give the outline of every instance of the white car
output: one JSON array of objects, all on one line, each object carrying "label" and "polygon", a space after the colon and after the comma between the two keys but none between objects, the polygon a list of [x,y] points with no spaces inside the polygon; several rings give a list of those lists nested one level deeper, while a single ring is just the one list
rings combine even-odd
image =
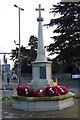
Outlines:
[{"label": "white car", "polygon": [[17,75],[15,74],[12,75],[12,80],[17,80]]}]

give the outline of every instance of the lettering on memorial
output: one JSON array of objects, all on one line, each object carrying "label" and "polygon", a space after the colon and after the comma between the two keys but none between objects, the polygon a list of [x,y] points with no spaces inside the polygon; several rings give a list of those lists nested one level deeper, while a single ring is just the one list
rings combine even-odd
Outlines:
[{"label": "lettering on memorial", "polygon": [[41,66],[40,69],[40,79],[46,79],[46,66]]}]

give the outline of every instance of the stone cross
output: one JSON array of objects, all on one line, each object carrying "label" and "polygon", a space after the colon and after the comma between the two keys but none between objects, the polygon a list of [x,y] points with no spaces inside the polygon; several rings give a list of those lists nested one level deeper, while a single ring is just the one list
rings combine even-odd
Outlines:
[{"label": "stone cross", "polygon": [[36,61],[46,61],[47,59],[45,55],[44,44],[43,33],[42,24],[43,18],[41,16],[41,10],[45,10],[41,8],[41,4],[39,4],[39,9],[34,9],[37,11],[39,11],[39,17],[37,18],[38,24],[38,48],[37,57]]},{"label": "stone cross", "polygon": [[37,11],[39,11],[39,18],[36,20],[41,21],[43,21],[43,19],[41,19],[41,10],[45,11],[44,10],[44,8],[41,9],[41,4],[39,4],[39,9],[34,9]]}]

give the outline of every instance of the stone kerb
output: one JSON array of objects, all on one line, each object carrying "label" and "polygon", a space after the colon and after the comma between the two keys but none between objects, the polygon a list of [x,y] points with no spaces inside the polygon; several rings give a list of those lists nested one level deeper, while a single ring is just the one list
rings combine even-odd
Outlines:
[{"label": "stone kerb", "polygon": [[13,96],[13,102],[14,100],[13,104],[13,108],[19,109],[27,111],[43,111],[56,110],[60,110],[71,106],[74,105],[73,97],[74,95],[70,93],[65,94],[67,95],[56,96],[50,97],[31,97],[17,96]]}]

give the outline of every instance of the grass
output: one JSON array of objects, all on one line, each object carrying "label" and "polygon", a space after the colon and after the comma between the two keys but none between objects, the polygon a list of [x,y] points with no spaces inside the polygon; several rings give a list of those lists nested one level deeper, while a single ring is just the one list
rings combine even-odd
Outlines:
[{"label": "grass", "polygon": [[72,98],[79,99],[80,99],[80,94],[74,94],[76,95]]},{"label": "grass", "polygon": [[12,97],[10,96],[6,97],[4,97],[0,98],[0,101],[3,101],[12,100]]}]

